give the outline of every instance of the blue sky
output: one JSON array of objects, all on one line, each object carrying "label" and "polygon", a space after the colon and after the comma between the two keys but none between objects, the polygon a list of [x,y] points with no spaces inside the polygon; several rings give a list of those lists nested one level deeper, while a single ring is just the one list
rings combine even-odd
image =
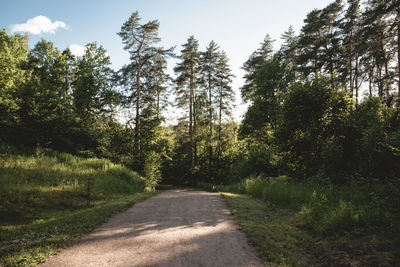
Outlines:
[{"label": "blue sky", "polygon": [[58,0],[2,0],[2,7],[0,11],[0,28],[6,28],[10,33],[12,25],[26,23],[28,19],[41,15],[49,18],[52,22],[59,21],[58,27],[62,21],[66,27],[60,27],[53,33],[30,34],[30,43],[31,47],[42,38],[54,42],[56,47],[63,49],[72,44],[83,45],[95,41],[106,49],[110,55],[114,70],[129,62],[128,54],[123,50],[120,38],[116,34],[132,12],[138,10],[143,22],[155,19],[160,20],[160,36],[162,40],[161,45],[165,47],[177,46],[176,53],[181,50],[180,45],[186,42],[187,38],[192,35],[199,40],[200,48],[204,49],[211,40],[216,41],[229,57],[232,70],[236,77],[233,82],[233,86],[237,93],[237,107],[235,111],[236,121],[240,119],[246,108],[241,102],[238,89],[243,83],[242,79],[243,73],[240,68],[249,55],[256,49],[267,33],[277,40],[275,46],[279,49],[280,42],[279,37],[291,24],[297,32],[301,29],[305,15],[314,8],[323,8],[333,0],[246,0],[204,0],[200,1],[168,0]]}]

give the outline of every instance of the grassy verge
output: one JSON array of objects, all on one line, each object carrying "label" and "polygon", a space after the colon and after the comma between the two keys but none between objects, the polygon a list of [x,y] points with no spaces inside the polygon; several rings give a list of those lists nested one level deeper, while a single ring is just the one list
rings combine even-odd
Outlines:
[{"label": "grassy verge", "polygon": [[65,247],[78,237],[93,230],[98,225],[105,221],[107,218],[116,213],[127,209],[135,203],[155,195],[158,192],[149,192],[147,193],[140,193],[115,199],[104,200],[93,203],[91,207],[82,207],[71,210],[69,209],[58,211],[43,212],[37,215],[37,218],[29,223],[2,225],[0,228],[0,265],[7,266],[21,266],[30,265],[42,262],[53,253]]},{"label": "grassy verge", "polygon": [[227,186],[207,184],[200,185],[204,190],[237,193],[233,194],[223,193],[238,222],[249,236],[250,240],[260,249],[263,259],[276,265],[316,265],[329,266],[333,265],[358,266],[392,266],[400,262],[400,191],[400,186],[398,182],[382,184],[349,184],[338,186],[313,182],[299,183],[284,177],[273,178],[253,177],[236,184]]},{"label": "grassy verge", "polygon": [[395,237],[393,232],[385,232],[385,229],[357,229],[336,234],[322,235],[303,227],[302,218],[297,211],[281,207],[259,200],[247,195],[230,193],[221,193],[240,227],[246,233],[251,244],[255,246],[259,252],[259,256],[263,259],[267,266],[396,266],[399,261],[399,240]]},{"label": "grassy verge", "polygon": [[81,235],[89,232],[113,214],[123,210],[137,202],[154,195],[156,193],[143,193],[146,186],[145,180],[136,173],[121,165],[115,164],[105,159],[89,158],[83,158],[64,153],[41,149],[20,151],[14,148],[0,145],[0,266],[21,266],[32,265],[43,261],[52,253],[68,245],[73,240]]},{"label": "grassy verge", "polygon": [[297,227],[295,212],[289,209],[281,209],[268,205],[261,201],[246,195],[230,193],[221,193],[226,200],[227,204],[241,228],[247,235],[250,242],[258,249],[260,258],[268,265],[277,266],[309,266],[315,263],[313,259],[307,252],[306,248],[311,242],[311,235]]}]

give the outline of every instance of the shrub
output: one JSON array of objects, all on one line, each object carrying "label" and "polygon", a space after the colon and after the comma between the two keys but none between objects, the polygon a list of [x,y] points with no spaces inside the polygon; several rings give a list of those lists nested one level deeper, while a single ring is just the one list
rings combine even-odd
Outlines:
[{"label": "shrub", "polygon": [[159,154],[153,151],[150,151],[146,156],[145,162],[144,164],[143,173],[145,181],[145,190],[148,191],[154,191],[156,187],[161,180],[161,158]]}]

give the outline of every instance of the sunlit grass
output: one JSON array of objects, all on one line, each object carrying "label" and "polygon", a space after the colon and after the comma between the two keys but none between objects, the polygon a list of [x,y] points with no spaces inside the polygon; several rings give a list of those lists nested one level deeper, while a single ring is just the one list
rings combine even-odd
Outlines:
[{"label": "sunlit grass", "polygon": [[142,193],[145,187],[144,180],[136,173],[122,166],[105,159],[86,159],[63,153],[38,149],[30,152],[21,152],[0,146],[0,266],[20,266],[31,265],[44,261],[50,254],[67,245],[77,237],[92,230],[97,225],[113,214],[126,208],[137,202],[155,194],[153,193]]},{"label": "sunlit grass", "polygon": [[135,203],[155,195],[159,192],[149,192],[145,193],[139,193],[121,198],[95,203],[90,207],[82,207],[81,209],[73,210],[54,211],[42,214],[43,218],[37,219],[25,224],[0,226],[0,266],[23,266],[35,264],[45,261],[48,256],[71,243],[75,239],[80,236],[91,231],[98,225],[103,222],[114,213],[122,211]]}]

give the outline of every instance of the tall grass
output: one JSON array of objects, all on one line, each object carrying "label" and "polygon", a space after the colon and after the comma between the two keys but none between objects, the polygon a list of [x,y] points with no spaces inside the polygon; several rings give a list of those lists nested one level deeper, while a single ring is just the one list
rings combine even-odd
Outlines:
[{"label": "tall grass", "polygon": [[218,186],[207,184],[201,184],[202,188],[212,191],[220,191],[238,193],[244,193],[272,204],[280,207],[287,208],[297,211],[300,224],[309,229],[320,234],[331,234],[346,231],[357,228],[370,228],[383,229],[394,225],[398,225],[399,218],[400,198],[400,185],[384,185],[380,184],[366,185],[346,185],[338,186],[314,183],[300,183],[294,182],[286,177],[269,178],[259,176],[246,179],[237,184],[226,186]]},{"label": "tall grass", "polygon": [[14,148],[0,145],[0,266],[29,266],[42,262],[53,252],[68,245],[75,238],[92,230],[100,223],[113,214],[129,207],[135,203],[151,196],[157,193],[136,193],[145,191],[145,181],[136,173],[118,164],[114,164],[108,160],[95,158],[87,159],[64,153],[41,149],[20,151]]},{"label": "tall grass", "polygon": [[52,205],[51,201],[58,201],[65,202],[63,206],[73,206],[74,197],[79,203],[83,198],[89,203],[98,199],[110,197],[117,195],[131,194],[137,192],[143,192],[145,185],[144,180],[135,172],[131,171],[125,167],[111,162],[105,159],[85,159],[68,154],[40,149],[23,154],[10,148],[0,147],[0,214],[11,216],[28,211],[34,207],[47,201],[51,202],[46,205]]}]

